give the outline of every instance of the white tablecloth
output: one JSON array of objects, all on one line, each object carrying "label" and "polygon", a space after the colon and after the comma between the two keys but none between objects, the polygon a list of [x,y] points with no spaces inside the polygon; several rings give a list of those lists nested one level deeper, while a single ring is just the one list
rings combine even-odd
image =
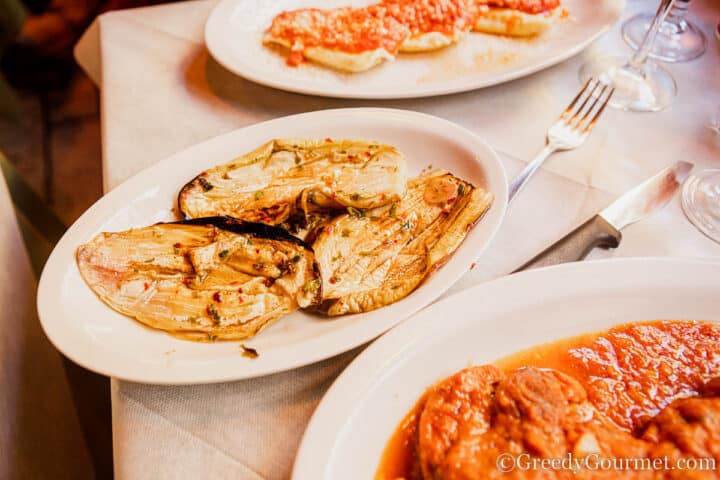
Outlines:
[{"label": "white tablecloth", "polygon": [[[204,22],[215,2],[197,1],[104,14],[87,32],[75,50],[78,60],[102,89],[104,183],[107,191],[143,168],[183,148],[225,132],[263,120],[305,111],[350,106],[387,106],[422,111],[453,120],[479,134],[499,151],[511,176],[543,145],[545,130],[579,89],[577,70],[584,60],[603,53],[629,54],[615,27],[582,55],[533,76],[484,90],[437,98],[379,102],[326,99],[281,92],[257,85],[228,73],[208,55],[203,43]],[[208,386],[164,387],[112,381],[115,471],[119,479],[193,478],[288,478],[303,428],[325,389],[359,350],[322,363],[260,379]],[[720,102],[720,54],[717,42],[710,41],[707,54],[693,62],[669,66],[679,84],[679,94],[672,108],[658,114],[636,114],[608,111],[583,148],[553,157],[509,211],[505,224],[478,266],[450,289],[454,292],[507,273],[628,188],[675,161],[688,159],[700,168],[720,167],[720,139],[704,127]],[[593,258],[612,256],[675,256],[720,258],[720,247],[703,236],[687,222],[677,200],[658,214],[625,230],[622,246],[613,252],[594,252]],[[693,2],[692,15],[711,39],[713,24],[720,16],[720,3],[704,0]],[[625,17],[641,10],[654,10],[657,1],[630,1]]]}]

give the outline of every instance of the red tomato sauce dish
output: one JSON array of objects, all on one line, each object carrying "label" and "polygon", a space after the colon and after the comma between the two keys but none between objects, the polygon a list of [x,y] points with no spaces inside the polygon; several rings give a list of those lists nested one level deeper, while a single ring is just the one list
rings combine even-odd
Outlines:
[{"label": "red tomato sauce dish", "polygon": [[478,479],[576,479],[635,479],[718,478],[715,470],[677,472],[669,468],[603,471],[599,470],[506,470],[498,460],[502,455],[525,456],[529,459],[586,458],[591,454],[603,458],[662,459],[672,465],[687,459],[708,459],[716,464],[720,459],[720,325],[689,321],[656,321],[621,325],[606,331],[562,340],[526,350],[492,364],[467,368],[429,388],[400,424],[386,446],[377,471],[376,480]]},{"label": "red tomato sauce dish", "polygon": [[385,0],[362,8],[343,7],[332,9],[307,8],[281,12],[274,18],[264,37],[263,43],[288,50],[287,65],[295,67],[308,60],[342,71],[357,72],[368,70],[388,60],[392,60],[400,52],[425,52],[445,48],[461,40],[465,33],[471,31],[490,34],[523,37],[537,36],[545,31],[564,13],[559,0]]}]

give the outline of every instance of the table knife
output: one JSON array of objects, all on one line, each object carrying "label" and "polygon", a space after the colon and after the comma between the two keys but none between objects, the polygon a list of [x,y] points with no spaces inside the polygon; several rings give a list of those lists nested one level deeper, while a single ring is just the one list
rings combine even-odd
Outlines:
[{"label": "table knife", "polygon": [[622,237],[621,230],[625,227],[644,218],[665,206],[684,182],[693,167],[691,163],[680,161],[625,193],[604,210],[594,216],[539,254],[516,271],[575,261],[582,260],[596,247],[615,248],[619,245]]}]

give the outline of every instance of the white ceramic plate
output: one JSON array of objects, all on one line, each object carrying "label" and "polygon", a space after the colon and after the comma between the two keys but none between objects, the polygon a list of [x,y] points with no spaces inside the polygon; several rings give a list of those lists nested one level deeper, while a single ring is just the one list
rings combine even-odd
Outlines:
[{"label": "white ceramic plate", "polygon": [[274,16],[282,11],[306,7],[329,8],[348,5],[359,6],[375,2],[370,0],[221,0],[209,16],[205,30],[206,45],[214,58],[230,71],[258,83],[289,91],[324,96],[348,98],[406,98],[439,95],[471,90],[505,82],[533,73],[563,61],[580,52],[607,30],[621,16],[625,0],[562,0],[571,16],[537,39],[517,39],[473,33],[469,34],[457,45],[442,51],[424,54],[401,54],[395,60],[370,71],[358,74],[343,74],[307,63],[297,68],[288,67],[283,57],[262,45],[263,32],[270,24]]},{"label": "white ceramic plate", "polygon": [[382,337],[362,353],[335,382],[322,400],[304,435],[294,468],[293,480],[373,479],[384,447],[400,421],[430,385],[470,365],[489,363],[525,348],[563,338],[602,330],[621,323],[646,320],[677,319],[720,321],[718,290],[720,283],[720,263],[663,259],[626,259],[564,265],[517,274],[478,286],[431,306]]},{"label": "white ceramic plate", "polygon": [[[491,240],[500,224],[506,208],[507,186],[503,167],[494,151],[472,133],[450,122],[432,116],[400,110],[376,109],[348,109],[315,112],[272,120],[226,134],[169,157],[125,182],[102,198],[71,227],[56,247],[46,265],[39,285],[38,308],[44,330],[56,347],[67,356],[84,367],[106,375],[139,382],[173,384],[219,382],[258,376],[301,366],[333,356],[369,341],[433,301],[463,275]],[[178,340],[162,332],[149,329],[105,306],[82,280],[75,262],[75,249],[101,231],[118,231],[171,219],[178,190],[199,172],[214,165],[227,162],[238,155],[252,150],[274,137],[353,138],[383,141],[398,147],[407,157],[410,175],[416,175],[429,164],[445,169],[477,185],[483,186],[496,195],[494,204],[449,262],[411,295],[393,305],[365,314],[330,319],[298,312],[283,318],[246,343],[259,351],[260,357],[254,360],[241,356],[237,341],[202,344]]]}]

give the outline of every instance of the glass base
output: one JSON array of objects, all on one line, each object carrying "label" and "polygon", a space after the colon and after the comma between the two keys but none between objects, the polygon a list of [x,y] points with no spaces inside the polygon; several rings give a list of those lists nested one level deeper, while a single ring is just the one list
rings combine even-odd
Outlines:
[{"label": "glass base", "polygon": [[581,67],[579,78],[583,84],[590,78],[594,78],[615,88],[615,92],[609,103],[612,108],[642,112],[659,111],[668,107],[673,101],[677,93],[677,87],[675,81],[668,71],[655,63],[648,61],[637,69],[630,67],[627,58],[619,57],[601,57],[589,61]]},{"label": "glass base", "polygon": [[685,183],[682,194],[682,207],[689,220],[704,234],[720,244],[720,170],[706,170],[690,177]]},{"label": "glass base", "polygon": [[[700,56],[705,52],[707,45],[706,38],[702,31],[693,24],[685,20],[673,20],[665,20],[661,26],[650,52],[650,57],[654,59],[669,62],[682,62],[692,60]],[[636,50],[644,38],[654,17],[650,14],[640,14],[631,18],[622,25],[622,37],[630,47]]]}]

